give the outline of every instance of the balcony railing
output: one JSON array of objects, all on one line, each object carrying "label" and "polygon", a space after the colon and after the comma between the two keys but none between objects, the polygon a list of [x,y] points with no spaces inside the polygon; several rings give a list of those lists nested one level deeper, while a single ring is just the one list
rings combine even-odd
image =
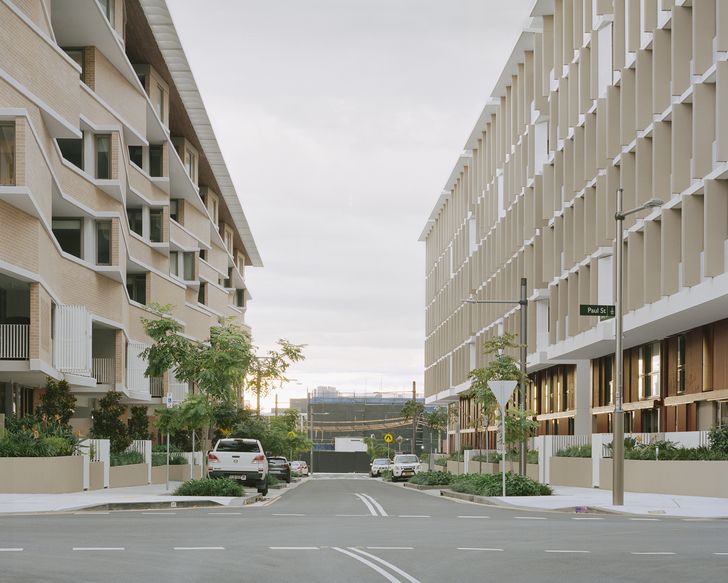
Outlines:
[{"label": "balcony railing", "polygon": [[92,357],[92,375],[96,380],[98,384],[115,384],[115,357]]},{"label": "balcony railing", "polygon": [[150,377],[150,391],[151,397],[156,398],[161,398],[163,395],[163,377]]},{"label": "balcony railing", "polygon": [[27,360],[29,357],[29,324],[0,324],[0,360]]}]

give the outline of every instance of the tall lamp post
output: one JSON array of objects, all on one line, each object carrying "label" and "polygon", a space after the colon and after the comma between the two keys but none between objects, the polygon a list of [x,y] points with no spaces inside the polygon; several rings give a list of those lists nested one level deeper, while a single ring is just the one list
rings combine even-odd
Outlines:
[{"label": "tall lamp post", "polygon": [[625,218],[630,215],[646,209],[660,207],[665,203],[661,200],[654,198],[640,206],[628,211],[623,211],[623,188],[618,188],[617,193],[615,220],[616,227],[615,248],[616,295],[615,304],[615,379],[616,383],[615,398],[615,404],[613,416],[613,505],[620,506],[624,504],[624,421],[623,398],[623,258],[623,243],[624,239],[623,224]]},{"label": "tall lamp post", "polygon": [[[477,300],[470,298],[464,301],[464,303],[477,304],[515,304],[519,305],[520,334],[520,365],[522,376],[519,385],[519,407],[522,411],[526,411],[526,392],[527,340],[527,308],[528,304],[527,293],[527,278],[521,278],[520,287],[520,300]],[[519,474],[526,475],[527,466],[525,440],[519,444]]]}]

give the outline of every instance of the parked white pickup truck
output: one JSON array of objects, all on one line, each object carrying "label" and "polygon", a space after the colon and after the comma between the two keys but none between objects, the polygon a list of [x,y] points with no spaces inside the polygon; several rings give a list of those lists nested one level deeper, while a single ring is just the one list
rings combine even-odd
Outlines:
[{"label": "parked white pickup truck", "polygon": [[218,440],[213,450],[208,453],[209,477],[214,478],[224,477],[240,481],[249,486],[256,487],[259,493],[267,496],[268,490],[268,463],[260,442],[256,439],[227,438]]},{"label": "parked white pickup truck", "polygon": [[420,472],[420,466],[418,457],[416,455],[404,454],[395,455],[392,467],[392,481],[407,480],[411,477]]}]

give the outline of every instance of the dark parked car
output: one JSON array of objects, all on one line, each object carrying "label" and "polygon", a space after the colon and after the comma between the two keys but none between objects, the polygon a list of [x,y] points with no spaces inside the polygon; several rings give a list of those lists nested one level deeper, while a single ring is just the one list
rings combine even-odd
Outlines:
[{"label": "dark parked car", "polygon": [[291,482],[291,468],[288,460],[284,457],[268,457],[269,474],[274,476],[279,479],[289,483]]}]

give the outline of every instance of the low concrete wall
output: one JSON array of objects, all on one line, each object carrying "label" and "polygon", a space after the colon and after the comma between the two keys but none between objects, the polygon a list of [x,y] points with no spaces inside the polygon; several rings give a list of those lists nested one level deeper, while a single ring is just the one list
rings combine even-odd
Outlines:
[{"label": "low concrete wall", "polygon": [[554,456],[550,458],[550,484],[554,485],[592,488],[592,458],[562,457]]},{"label": "low concrete wall", "polygon": [[130,465],[110,467],[110,488],[123,487],[143,485],[147,485],[147,464],[134,464]]},{"label": "low concrete wall", "polygon": [[469,465],[470,473],[481,474],[494,474],[499,473],[499,463],[481,462],[475,461],[471,461]]},{"label": "low concrete wall", "polygon": [[61,456],[59,457],[37,458],[0,458],[0,493],[59,493],[78,492],[83,490],[83,456]]},{"label": "low concrete wall", "polygon": [[89,490],[96,490],[104,488],[104,463],[99,461],[100,462],[90,462],[90,469]]},{"label": "low concrete wall", "polygon": [[459,475],[464,473],[464,462],[460,462],[448,460],[447,465],[447,471],[455,475]]},{"label": "low concrete wall", "polygon": [[[728,498],[728,461],[663,461],[625,460],[625,491]],[[609,491],[612,487],[612,459],[601,459],[600,464],[600,488]]]},{"label": "low concrete wall", "polygon": [[[186,464],[180,465],[170,465],[169,477],[170,481],[186,481],[192,478],[192,470],[193,466]],[[166,465],[164,466],[156,466],[152,467],[152,484],[162,484],[166,482]],[[194,466],[195,472],[195,478],[198,479],[201,477],[201,466]]]}]

